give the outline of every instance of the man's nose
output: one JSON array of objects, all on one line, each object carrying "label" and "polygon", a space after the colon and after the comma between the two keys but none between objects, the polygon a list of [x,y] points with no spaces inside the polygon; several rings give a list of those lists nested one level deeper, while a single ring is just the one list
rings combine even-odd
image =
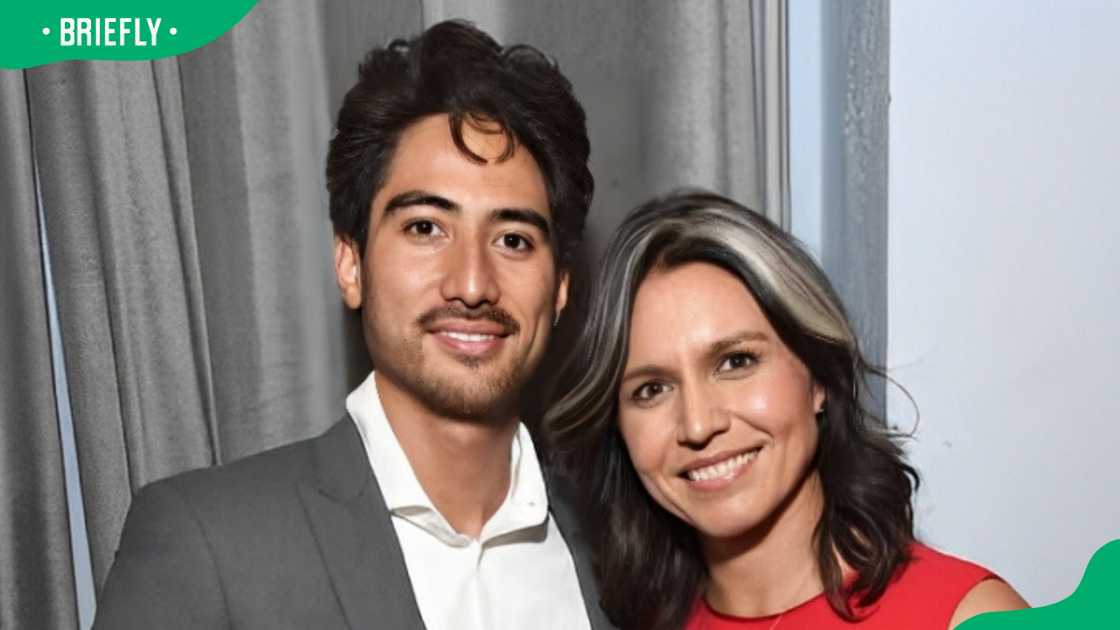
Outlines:
[{"label": "man's nose", "polygon": [[485,243],[472,241],[461,241],[452,245],[446,262],[445,275],[441,284],[441,295],[447,301],[458,301],[471,308],[487,304],[496,304],[501,295],[489,249]]}]

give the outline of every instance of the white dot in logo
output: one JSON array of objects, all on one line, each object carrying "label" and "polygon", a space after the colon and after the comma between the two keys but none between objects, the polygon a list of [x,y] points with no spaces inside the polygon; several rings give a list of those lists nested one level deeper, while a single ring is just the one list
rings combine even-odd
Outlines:
[{"label": "white dot in logo", "polygon": [[171,27],[169,31],[170,34],[174,36],[175,34],[176,36],[178,31],[176,27]]},{"label": "white dot in logo", "polygon": [[49,35],[50,33],[50,28],[48,27],[44,27],[42,30],[42,34],[45,35]]}]

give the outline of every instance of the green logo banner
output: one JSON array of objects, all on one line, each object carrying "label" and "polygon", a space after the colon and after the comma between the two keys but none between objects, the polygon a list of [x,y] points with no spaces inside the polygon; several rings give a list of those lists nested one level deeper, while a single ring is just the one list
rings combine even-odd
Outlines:
[{"label": "green logo banner", "polygon": [[64,60],[149,60],[185,53],[213,41],[233,27],[256,4],[256,0],[8,0],[0,24],[0,68],[24,68]]},{"label": "green logo banner", "polygon": [[1007,612],[982,614],[967,621],[959,626],[959,630],[1042,630],[1073,629],[1120,629],[1120,539],[1107,544],[1096,552],[1090,561],[1080,585],[1070,597],[1053,605],[1032,609]]}]

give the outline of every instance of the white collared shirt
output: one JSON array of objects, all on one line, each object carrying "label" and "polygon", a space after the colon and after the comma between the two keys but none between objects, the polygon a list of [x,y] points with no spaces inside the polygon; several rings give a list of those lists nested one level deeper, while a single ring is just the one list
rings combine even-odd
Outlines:
[{"label": "white collared shirt", "polygon": [[512,445],[510,487],[505,501],[484,525],[477,541],[455,531],[432,503],[417,478],[386,417],[372,374],[346,398],[346,407],[357,426],[398,537],[420,613],[428,630],[521,630],[525,628],[584,630],[590,627],[571,554],[548,510],[548,500],[542,472],[529,433],[520,423]]}]

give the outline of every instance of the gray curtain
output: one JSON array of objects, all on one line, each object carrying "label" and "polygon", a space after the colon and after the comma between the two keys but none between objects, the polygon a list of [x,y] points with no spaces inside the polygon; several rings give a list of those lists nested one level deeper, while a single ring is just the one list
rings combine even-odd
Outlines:
[{"label": "gray curtain", "polygon": [[0,337],[3,350],[0,354],[0,628],[72,628],[77,624],[65,483],[54,393],[46,299],[35,188],[34,169],[24,72],[3,69],[0,73],[0,301]]},{"label": "gray curtain", "polygon": [[472,18],[505,43],[530,42],[555,56],[588,111],[598,189],[587,236],[592,257],[626,210],[651,195],[682,185],[700,185],[730,194],[782,221],[789,211],[784,112],[784,1],[554,3],[545,0],[388,2],[265,0],[221,39],[185,56],[149,62],[56,64],[4,76],[0,88],[2,229],[4,310],[1,333],[14,350],[0,355],[1,420],[0,615],[5,627],[75,627],[74,598],[57,423],[52,386],[30,145],[35,145],[82,484],[94,584],[103,584],[132,493],[147,482],[190,468],[213,465],[318,433],[342,414],[344,395],[366,369],[365,352],[335,291],[322,172],[332,119],[366,49],[448,17]]},{"label": "gray curtain", "polygon": [[[528,41],[553,55],[572,82],[588,116],[597,189],[587,232],[590,256],[597,256],[606,238],[629,209],[652,196],[683,186],[702,186],[731,196],[788,227],[788,136],[786,120],[785,0],[691,0],[667,2],[628,0],[559,3],[548,0],[490,0],[478,23],[506,41]],[[433,20],[469,13],[471,1],[443,0],[427,18]]]},{"label": "gray curtain", "polygon": [[[829,205],[823,215],[823,265],[847,306],[865,356],[875,365],[885,366],[887,346],[888,166],[889,47],[889,0],[853,0],[825,4],[823,47],[825,56],[824,75],[824,168],[823,194]],[[886,381],[879,379],[870,382],[865,403],[881,417],[886,417]]]}]

